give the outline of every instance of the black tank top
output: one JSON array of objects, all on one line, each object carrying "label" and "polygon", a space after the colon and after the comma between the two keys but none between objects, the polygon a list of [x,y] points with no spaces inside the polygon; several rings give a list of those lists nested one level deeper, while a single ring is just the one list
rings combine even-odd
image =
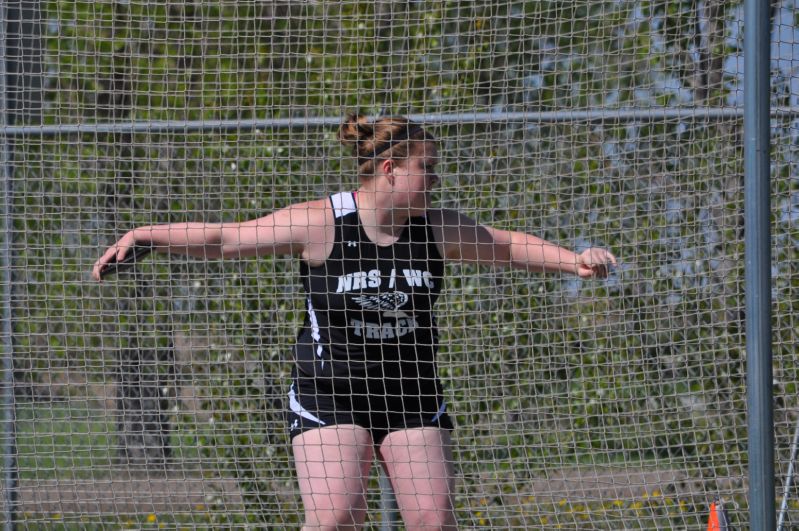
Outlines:
[{"label": "black tank top", "polygon": [[404,394],[417,392],[422,381],[434,382],[436,377],[435,357],[439,343],[433,308],[442,288],[444,265],[426,217],[410,218],[399,239],[391,246],[378,246],[367,237],[359,218],[355,193],[345,192],[329,197],[335,216],[335,244],[324,265],[312,267],[301,261],[302,281],[307,294],[307,312],[295,346],[297,369],[300,373],[327,381],[338,389],[358,389],[367,384],[366,393],[379,389],[371,383],[381,381],[379,392]]}]

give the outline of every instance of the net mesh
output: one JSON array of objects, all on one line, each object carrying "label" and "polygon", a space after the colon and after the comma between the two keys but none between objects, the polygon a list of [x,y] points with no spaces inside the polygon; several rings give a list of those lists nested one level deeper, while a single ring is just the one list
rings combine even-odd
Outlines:
[{"label": "net mesh", "polygon": [[[296,259],[282,256],[220,261],[156,254],[100,284],[89,279],[90,267],[105,248],[134,226],[186,221],[245,221],[289,205],[357,187],[356,164],[335,139],[336,126],[347,111],[411,115],[436,134],[441,149],[439,204],[499,228],[530,232],[575,250],[605,246],[619,257],[619,267],[607,281],[451,264],[437,312],[440,330],[439,370],[454,423],[455,509],[460,528],[696,528],[706,523],[711,500],[725,499],[733,525],[747,527],[743,242],[742,74],[742,9],[740,3],[718,1],[253,2],[49,1],[5,6],[7,199],[10,284],[1,286],[12,310],[19,522],[23,527],[123,525],[209,529],[238,525],[295,529],[304,518],[284,415],[295,339],[306,309]],[[774,376],[778,484],[785,480],[797,409],[796,323],[799,132],[795,112],[772,121]],[[799,105],[797,2],[785,0],[773,8],[773,105],[790,109]],[[368,485],[367,527],[385,524],[375,466]],[[792,500],[787,519],[799,520]]]}]

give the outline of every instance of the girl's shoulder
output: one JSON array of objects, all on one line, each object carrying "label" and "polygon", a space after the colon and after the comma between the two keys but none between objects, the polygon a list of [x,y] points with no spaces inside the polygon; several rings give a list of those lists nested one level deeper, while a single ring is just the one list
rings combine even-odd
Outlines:
[{"label": "girl's shoulder", "polygon": [[472,225],[476,222],[470,218],[457,210],[444,208],[438,209],[427,209],[426,216],[428,223],[434,227],[447,228],[458,227],[466,225]]},{"label": "girl's shoulder", "polygon": [[329,197],[324,197],[317,199],[293,204],[287,207],[291,215],[291,225],[324,226],[332,223],[332,210]]}]

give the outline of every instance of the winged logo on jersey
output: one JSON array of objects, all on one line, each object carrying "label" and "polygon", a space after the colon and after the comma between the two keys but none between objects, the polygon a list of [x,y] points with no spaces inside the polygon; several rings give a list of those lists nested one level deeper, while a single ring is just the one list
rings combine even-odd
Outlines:
[{"label": "winged logo on jersey", "polygon": [[397,318],[409,316],[404,312],[398,309],[406,304],[410,298],[406,293],[399,291],[393,291],[395,292],[376,294],[366,294],[352,298],[366,310],[382,310],[385,317],[393,317]]}]

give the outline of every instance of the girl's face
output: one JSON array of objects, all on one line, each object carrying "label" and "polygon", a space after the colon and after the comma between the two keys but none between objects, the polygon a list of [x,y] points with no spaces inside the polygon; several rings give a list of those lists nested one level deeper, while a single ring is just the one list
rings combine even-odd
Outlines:
[{"label": "girl's face", "polygon": [[439,178],[436,172],[436,167],[438,163],[438,150],[435,142],[427,141],[412,146],[408,158],[404,160],[396,161],[392,173],[394,178],[393,191],[395,208],[409,208],[411,216],[424,215],[432,205],[432,191],[439,182]]}]

